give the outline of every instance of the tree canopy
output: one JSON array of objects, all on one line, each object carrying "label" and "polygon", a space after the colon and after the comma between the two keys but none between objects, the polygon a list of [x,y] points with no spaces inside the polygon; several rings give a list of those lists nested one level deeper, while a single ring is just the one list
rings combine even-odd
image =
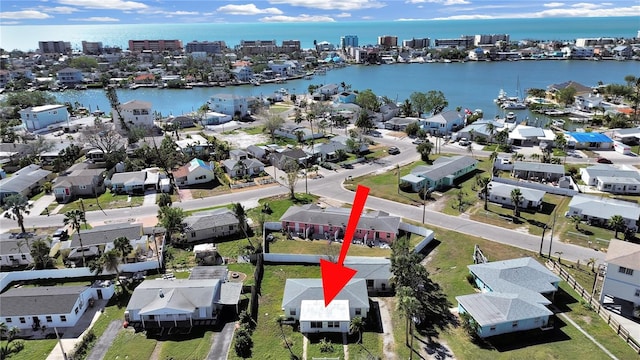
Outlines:
[{"label": "tree canopy", "polygon": [[359,92],[356,98],[355,103],[365,110],[378,111],[380,107],[380,103],[375,93],[370,89],[366,89],[366,90]]}]

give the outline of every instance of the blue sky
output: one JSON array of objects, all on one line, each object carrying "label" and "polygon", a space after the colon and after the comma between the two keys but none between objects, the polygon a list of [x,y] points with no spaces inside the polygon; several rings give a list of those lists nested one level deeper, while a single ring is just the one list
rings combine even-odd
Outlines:
[{"label": "blue sky", "polygon": [[264,0],[260,1],[216,0],[44,0],[3,0],[0,4],[0,25],[55,25],[59,24],[158,23],[179,23],[208,22],[225,23],[280,22],[335,22],[358,21],[403,21],[437,19],[458,19],[531,18],[554,17],[592,17],[635,16],[640,18],[640,0],[611,0],[603,2],[588,1],[488,0]]}]

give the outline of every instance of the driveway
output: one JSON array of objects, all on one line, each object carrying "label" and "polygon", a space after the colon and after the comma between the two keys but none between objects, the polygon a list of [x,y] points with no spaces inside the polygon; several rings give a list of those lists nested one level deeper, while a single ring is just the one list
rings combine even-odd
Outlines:
[{"label": "driveway", "polygon": [[118,320],[113,320],[108,326],[105,331],[95,344],[89,355],[87,356],[86,360],[99,360],[104,359],[106,353],[111,345],[117,334],[120,330],[122,325],[122,321]]},{"label": "driveway", "polygon": [[141,206],[150,206],[155,205],[156,201],[156,196],[157,194],[155,190],[149,190],[147,191],[146,191],[144,196],[143,205]]},{"label": "driveway", "polygon": [[222,330],[218,333],[214,334],[213,344],[207,357],[207,360],[226,360],[229,352],[236,324],[237,322],[233,321],[225,324]]}]

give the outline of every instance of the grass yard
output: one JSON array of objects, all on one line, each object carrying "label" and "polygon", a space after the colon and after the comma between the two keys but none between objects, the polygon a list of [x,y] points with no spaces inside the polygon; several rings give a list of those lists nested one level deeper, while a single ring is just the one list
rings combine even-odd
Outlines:
[{"label": "grass yard", "polygon": [[[327,334],[309,334],[308,339],[309,339],[307,351],[307,359],[320,358],[344,358],[344,353],[342,341],[342,333],[329,333]],[[323,340],[330,341],[332,346],[332,351],[326,352],[322,352],[320,343],[322,339]]]},{"label": "grass yard", "polygon": [[[317,240],[311,241],[294,238],[294,240],[278,240],[269,245],[269,252],[274,253],[301,254],[314,254],[338,256],[342,243],[330,242],[326,240]],[[349,247],[349,256],[356,256],[390,257],[391,253],[391,249],[384,249],[373,247],[371,248],[365,245],[356,245],[354,244]]]},{"label": "grass yard", "polygon": [[259,135],[264,134],[264,126],[253,126],[255,127],[251,127],[241,128],[240,130],[250,135]]},{"label": "grass yard", "polygon": [[[84,210],[88,211],[112,209],[141,206],[144,200],[144,196],[140,195],[139,196],[119,195],[114,194],[108,191],[98,197],[97,204],[95,199],[83,199],[82,201],[78,200],[65,204],[63,206],[58,212],[58,214],[63,214],[68,211],[77,209],[82,210],[82,203],[84,203]],[[58,203],[52,203],[48,208],[50,212],[57,207]]]},{"label": "grass yard", "polygon": [[274,104],[269,107],[269,112],[275,114],[279,114],[286,111],[291,109],[293,107],[292,106],[284,104]]},{"label": "grass yard", "polygon": [[[46,359],[56,345],[58,340],[52,339],[48,339],[46,340],[14,340],[12,344],[16,341],[23,341],[24,347],[20,352],[16,353],[12,353],[5,358],[8,360],[23,360]],[[6,341],[0,341],[0,346],[5,347],[6,345]]]},{"label": "grass yard", "polygon": [[157,342],[153,339],[148,339],[144,332],[136,333],[131,329],[122,329],[120,331],[112,342],[104,358],[106,360],[129,359],[149,359],[155,348]]},{"label": "grass yard", "polygon": [[197,329],[188,335],[173,335],[170,340],[162,341],[159,359],[172,359],[195,360],[205,359],[211,347],[213,336],[213,331],[205,331],[202,329]]}]

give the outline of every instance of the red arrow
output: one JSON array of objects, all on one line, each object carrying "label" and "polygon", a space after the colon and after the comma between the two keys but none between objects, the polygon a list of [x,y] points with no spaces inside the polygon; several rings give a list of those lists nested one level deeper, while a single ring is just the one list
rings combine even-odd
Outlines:
[{"label": "red arrow", "polygon": [[335,263],[321,259],[320,263],[322,283],[325,303],[326,308],[331,302],[353,277],[357,271],[343,266],[344,261],[361,215],[370,189],[364,186],[358,185],[357,188],[353,205],[345,233],[339,257],[337,263]]}]

